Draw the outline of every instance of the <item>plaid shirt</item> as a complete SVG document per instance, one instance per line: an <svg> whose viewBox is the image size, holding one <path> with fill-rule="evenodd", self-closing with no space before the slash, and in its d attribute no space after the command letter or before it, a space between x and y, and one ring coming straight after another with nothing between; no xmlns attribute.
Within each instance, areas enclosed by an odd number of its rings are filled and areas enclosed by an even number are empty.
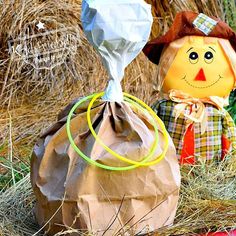
<svg viewBox="0 0 236 236"><path fill-rule="evenodd" d="M194 123L195 146L195 150L194 154L197 158L201 157L208 160L215 158L221 158L222 152L222 137L223 135L232 143L230 151L236 151L236 128L234 122L229 114L226 110L222 111L218 110L217 108L210 104L205 104L208 117L206 132L201 135L201 130L200 123ZM152 107L157 114L164 123L169 133L172 138L176 148L178 157L179 159L180 157L183 146L184 135L186 131L186 118L182 115L175 121L174 107L177 103L170 100L163 99L155 103Z"/></svg>

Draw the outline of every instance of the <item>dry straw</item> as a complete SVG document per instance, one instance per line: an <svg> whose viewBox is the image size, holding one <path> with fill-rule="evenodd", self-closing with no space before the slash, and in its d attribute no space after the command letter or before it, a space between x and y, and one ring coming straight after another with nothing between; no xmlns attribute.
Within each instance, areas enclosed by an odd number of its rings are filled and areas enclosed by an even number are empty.
<svg viewBox="0 0 236 236"><path fill-rule="evenodd" d="M153 5L152 11L153 10L154 21L152 33L152 38L157 37L159 34L167 31L169 27L172 23L175 16L177 12L184 10L190 10L196 12L201 12L206 14L210 16L216 16L221 18L225 21L224 9L224 5L226 2L230 2L231 0L222 1L220 0L207 0L209 1L201 0L147 0L145 1Z"/></svg>
<svg viewBox="0 0 236 236"><path fill-rule="evenodd" d="M217 163L200 163L194 167L190 167L186 166L182 168L182 178L181 197L176 219L174 225L160 229L154 234L163 236L168 235L194 235L201 232L216 231L223 231L236 228L236 210L235 206L236 196L236 186L235 157L230 157L230 159ZM0 225L0 235L5 236L26 236L39 235L43 232L43 228L40 232L40 227L35 223L33 212L34 199L30 183L29 176L27 176L14 186L6 191L0 194L0 218L2 219ZM80 233L72 227L68 227L68 231L57 233L57 236L62 235L66 235L67 233L76 232L80 235L89 235L84 233Z"/></svg>

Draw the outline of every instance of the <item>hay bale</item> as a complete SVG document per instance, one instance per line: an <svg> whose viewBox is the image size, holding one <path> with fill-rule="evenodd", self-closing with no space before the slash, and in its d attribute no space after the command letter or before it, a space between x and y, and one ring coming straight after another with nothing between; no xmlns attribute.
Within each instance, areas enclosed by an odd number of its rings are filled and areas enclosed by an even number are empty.
<svg viewBox="0 0 236 236"><path fill-rule="evenodd" d="M97 56L87 42L82 33L80 22L80 17L81 3L69 2L61 0L37 1L39 0L15 0L13 1L5 1L0 3L0 25L1 23L0 38L1 51L0 58L0 89L1 107L5 104L14 106L23 101L29 99L39 100L37 98L46 92L56 88L58 83L63 87L62 82L72 84L74 80L88 79L91 70L99 65Z"/></svg>
<svg viewBox="0 0 236 236"><path fill-rule="evenodd" d="M156 233L156 235L194 235L201 232L201 233L220 230L227 230L236 228L236 177L235 167L236 159L235 153L229 159L218 163L200 163L194 167L186 166L182 166L182 176L181 197L176 218L174 225L160 229ZM34 199L31 188L29 175L14 186L6 191L0 194L0 232L2 236L14 235L15 236L40 235L44 231L34 222L33 211ZM69 227L67 232L58 233L57 236L64 235L69 232L79 232L75 229ZM77 235L87 235L81 233Z"/></svg>
<svg viewBox="0 0 236 236"><path fill-rule="evenodd" d="M0 19L1 31L0 46L0 96L1 102L0 107L1 111L0 128L0 145L3 144L2 155L7 156L10 149L14 151L13 155L21 158L29 155L33 143L43 129L47 127L54 120L61 109L72 100L78 97L97 91L103 91L108 79L105 71L97 54L87 41L81 29L80 15L81 5L81 1L63 1L51 0L47 1L29 0L16 0L12 1L4 1L0 3L0 12L2 12ZM146 92L151 93L152 89L152 81L150 81L154 67L142 54L128 69L126 78L124 81L126 91L135 94L139 94L142 99ZM40 22L44 23L45 29L38 29L36 25ZM12 130L9 129L11 123ZM49 56L50 61L46 60ZM43 60L38 60L38 57ZM11 149L9 145L13 146Z"/></svg>
<svg viewBox="0 0 236 236"><path fill-rule="evenodd" d="M1 26L0 33L0 97L1 101L0 108L2 115L0 121L0 146L3 145L2 155L7 156L10 151L14 152L13 155L22 158L28 156L35 140L41 132L53 122L60 110L72 100L80 96L86 95L98 91L103 91L106 85L108 78L106 73L97 54L87 41L81 29L80 15L81 7L81 0L72 1L52 0L45 1L31 0L8 0L4 2L0 2L0 22ZM141 54L129 67L126 72L126 77L123 82L125 91L129 92L133 94L138 94L141 99L149 100L147 93L151 95L153 90L152 86L154 78L153 74L156 69L154 65L147 60L145 56ZM38 29L37 25L40 22L44 23L45 29ZM46 61L39 61L37 55ZM68 42L67 37L74 39ZM48 56L53 59L47 62ZM76 51L72 53L72 48ZM11 131L9 128L11 123Z"/></svg>

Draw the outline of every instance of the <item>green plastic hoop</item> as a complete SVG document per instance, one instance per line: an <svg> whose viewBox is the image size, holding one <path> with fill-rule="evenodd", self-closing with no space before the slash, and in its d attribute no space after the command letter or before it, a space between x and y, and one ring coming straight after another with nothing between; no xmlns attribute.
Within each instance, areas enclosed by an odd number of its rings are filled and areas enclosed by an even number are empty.
<svg viewBox="0 0 236 236"><path fill-rule="evenodd" d="M84 160L90 164L107 170L114 171L125 171L137 168L139 166L134 165L123 167L115 167L102 164L95 161L91 159L87 156L78 148L73 139L70 129L70 125L71 119L75 110L83 103L92 98L97 94L93 94L83 98L74 105L68 115L66 126L67 133L70 143L73 148Z"/></svg>
<svg viewBox="0 0 236 236"><path fill-rule="evenodd" d="M144 108L137 103L136 103L132 100L137 100L141 105L145 104L144 107L147 106L150 113L158 120L161 127L164 131L164 136L166 140L166 142L164 150L162 154L155 161L147 163L143 163L148 160L147 159L151 157L150 153L147 157L146 157L140 162L135 162L138 164L129 165L131 166L122 167L118 167L105 165L92 160L87 156L78 148L74 142L73 138L70 131L70 125L71 119L75 110L77 109L77 107L86 101L90 99L92 99L92 101L90 102L87 114L87 118L88 118L88 114L89 112L89 117L88 122L90 119L90 123L92 128L91 133L93 129L91 122L90 115L90 111L94 102L95 102L97 96L97 98L105 93L101 93L97 94L97 93L88 96L82 99L74 105L69 114L67 120L66 128L67 130L67 134L70 142L75 151L86 161L90 164L91 164L104 169L116 171L121 171L130 170L141 166L145 166L157 164L159 162L163 159L167 151L169 142L168 138L168 134L165 129L165 127L161 120L158 117L153 111L153 110L140 100L133 96L128 94L124 93L125 97L125 100L130 103L136 107L141 108L144 112ZM153 150L150 152L154 154L156 147L158 143L157 138L156 139L152 147ZM154 125L156 135L158 135L158 128L154 122L153 123L153 127ZM128 161L125 160L125 162L131 161L127 158ZM110 149L107 146L106 148ZM94 130L95 136L96 134ZM111 149L110 150L113 152Z"/></svg>

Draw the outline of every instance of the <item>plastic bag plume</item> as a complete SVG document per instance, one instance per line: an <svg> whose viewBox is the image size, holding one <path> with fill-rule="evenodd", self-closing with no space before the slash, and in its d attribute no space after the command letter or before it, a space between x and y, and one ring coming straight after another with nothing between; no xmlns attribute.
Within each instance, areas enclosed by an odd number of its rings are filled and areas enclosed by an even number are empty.
<svg viewBox="0 0 236 236"><path fill-rule="evenodd" d="M90 43L95 47L102 59L104 65L108 72L110 79L102 100L109 101L114 101L119 102L123 101L123 97L121 85L120 83L124 76L125 68L133 61L143 48L148 40L151 30L152 23L153 21L151 11L151 6L146 3L142 0L134 0L131 2L127 0L116 0L114 3L109 0L83 0L82 5L82 11L81 20L85 34Z"/></svg>

